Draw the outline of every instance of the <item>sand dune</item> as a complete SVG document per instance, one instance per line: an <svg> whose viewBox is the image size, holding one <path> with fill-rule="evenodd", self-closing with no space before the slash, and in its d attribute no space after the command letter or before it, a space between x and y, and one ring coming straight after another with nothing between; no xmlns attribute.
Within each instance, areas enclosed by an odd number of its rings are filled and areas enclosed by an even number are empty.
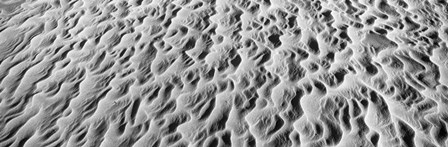
<svg viewBox="0 0 448 147"><path fill-rule="evenodd" d="M329 146L348 147L448 147L448 46L448 3L443 0L202 0L29 0L8 1L0 1L0 146L48 147L52 146L121 147L138 146L157 147L253 147L257 146L272 147L294 146L313 147Z"/></svg>

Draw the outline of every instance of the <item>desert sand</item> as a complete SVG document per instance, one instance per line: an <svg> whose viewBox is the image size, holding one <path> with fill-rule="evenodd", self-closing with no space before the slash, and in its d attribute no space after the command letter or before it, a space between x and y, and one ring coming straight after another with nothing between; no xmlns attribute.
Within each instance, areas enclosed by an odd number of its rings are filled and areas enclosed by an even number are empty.
<svg viewBox="0 0 448 147"><path fill-rule="evenodd" d="M444 0L87 0L2 0L0 6L0 147L192 147L373 147L448 147L448 3Z"/></svg>

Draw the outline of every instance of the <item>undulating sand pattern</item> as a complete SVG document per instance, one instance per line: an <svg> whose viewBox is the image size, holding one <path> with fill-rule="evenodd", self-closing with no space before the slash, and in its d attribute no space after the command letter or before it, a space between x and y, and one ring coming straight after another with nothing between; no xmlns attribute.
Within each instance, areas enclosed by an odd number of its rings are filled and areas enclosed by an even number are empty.
<svg viewBox="0 0 448 147"><path fill-rule="evenodd" d="M444 0L88 0L2 0L0 18L0 147L206 147L329 147L448 147L448 3Z"/></svg>

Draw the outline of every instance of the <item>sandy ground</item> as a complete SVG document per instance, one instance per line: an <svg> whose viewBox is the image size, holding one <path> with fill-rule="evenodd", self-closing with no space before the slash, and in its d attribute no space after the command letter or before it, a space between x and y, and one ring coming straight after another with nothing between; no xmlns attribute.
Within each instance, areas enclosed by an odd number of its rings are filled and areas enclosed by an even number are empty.
<svg viewBox="0 0 448 147"><path fill-rule="evenodd" d="M256 146L273 147L293 146L314 147L328 146L347 147L444 147L448 145L448 68L448 3L443 0L132 0L26 0L2 2L0 17L0 147L18 146L35 147L65 146L72 147L127 147L131 146L162 147L252 147Z"/></svg>

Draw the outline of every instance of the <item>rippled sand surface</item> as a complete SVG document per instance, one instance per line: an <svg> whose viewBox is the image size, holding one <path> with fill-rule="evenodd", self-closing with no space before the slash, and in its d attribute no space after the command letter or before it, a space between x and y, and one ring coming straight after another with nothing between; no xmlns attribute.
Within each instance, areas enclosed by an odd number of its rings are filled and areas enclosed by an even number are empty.
<svg viewBox="0 0 448 147"><path fill-rule="evenodd" d="M448 3L444 0L129 0L1 0L0 10L0 147L60 147L100 147L256 147L321 147L326 146L349 147L444 147L448 145L448 46Z"/></svg>

